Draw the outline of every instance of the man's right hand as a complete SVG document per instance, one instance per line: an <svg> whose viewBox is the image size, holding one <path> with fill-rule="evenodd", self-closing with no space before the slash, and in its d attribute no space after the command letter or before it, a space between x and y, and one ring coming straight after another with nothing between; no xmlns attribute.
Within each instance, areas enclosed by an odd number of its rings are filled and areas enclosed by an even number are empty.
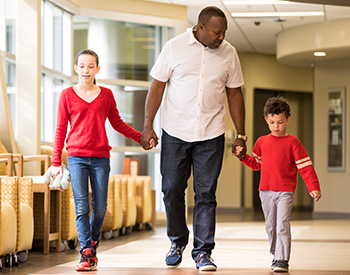
<svg viewBox="0 0 350 275"><path fill-rule="evenodd" d="M149 150L156 147L158 143L158 138L156 134L153 129L147 130L144 129L144 130L141 135L140 140L140 144L145 150Z"/></svg>

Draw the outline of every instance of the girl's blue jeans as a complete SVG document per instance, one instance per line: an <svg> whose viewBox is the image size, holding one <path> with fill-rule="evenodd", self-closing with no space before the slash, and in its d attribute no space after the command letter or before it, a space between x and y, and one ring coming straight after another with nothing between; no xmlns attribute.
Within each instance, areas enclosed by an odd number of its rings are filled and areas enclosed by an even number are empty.
<svg viewBox="0 0 350 275"><path fill-rule="evenodd" d="M76 218L76 225L78 234L78 238L81 245L81 251L89 247L93 252L92 240L96 241L100 239L101 232L106 211L107 205L107 197L110 167L110 158L90 157L68 156L68 167L70 174L75 204ZM89 198L89 182L91 186L91 217L89 218L90 207Z"/></svg>

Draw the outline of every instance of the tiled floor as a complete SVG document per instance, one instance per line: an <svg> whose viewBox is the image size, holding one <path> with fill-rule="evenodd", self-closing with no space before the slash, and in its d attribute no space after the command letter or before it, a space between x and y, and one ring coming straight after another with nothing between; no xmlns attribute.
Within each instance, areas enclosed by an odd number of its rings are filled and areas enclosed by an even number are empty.
<svg viewBox="0 0 350 275"><path fill-rule="evenodd" d="M318 274L322 275L329 274L350 274L350 220L299 220L292 222L292 228L293 240L289 274ZM133 232L129 235L110 240L103 240L98 252L99 262L98 270L87 274L108 274L131 275L147 274L151 275L164 274L171 275L198 274L191 256L192 238L185 251L182 265L177 269L166 269L164 259L170 244L166 236L166 228L158 227L155 231ZM272 258L268 251L268 244L263 221L247 221L221 222L228 219L222 217L218 219L216 238L216 246L212 256L218 266L217 274L273 274L269 268ZM3 269L0 274L76 274L75 267L80 257L76 250L44 255L39 252L31 252L28 262L16 267Z"/></svg>

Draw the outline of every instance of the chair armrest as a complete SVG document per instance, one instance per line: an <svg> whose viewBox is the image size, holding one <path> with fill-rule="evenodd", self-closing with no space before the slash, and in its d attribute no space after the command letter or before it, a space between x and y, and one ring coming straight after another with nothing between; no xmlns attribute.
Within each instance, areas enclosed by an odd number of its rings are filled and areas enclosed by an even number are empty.
<svg viewBox="0 0 350 275"><path fill-rule="evenodd" d="M19 177L23 177L23 168L24 162L43 161L45 166L45 171L49 168L51 160L49 155L32 155L24 156L21 154L12 154L13 156L13 163L18 163L18 175Z"/></svg>
<svg viewBox="0 0 350 275"><path fill-rule="evenodd" d="M4 163L7 164L7 176L12 176L13 170L13 154L9 153L1 153L0 156L0 163Z"/></svg>

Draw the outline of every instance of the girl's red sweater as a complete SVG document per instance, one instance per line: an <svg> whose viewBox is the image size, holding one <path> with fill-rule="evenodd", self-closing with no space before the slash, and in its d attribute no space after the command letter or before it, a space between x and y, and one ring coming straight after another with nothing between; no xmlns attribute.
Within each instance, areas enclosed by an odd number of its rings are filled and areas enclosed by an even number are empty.
<svg viewBox="0 0 350 275"><path fill-rule="evenodd" d="M122 120L117 109L116 101L111 90L104 87L100 87L101 90L99 94L92 102L88 103L76 94L72 87L63 90L60 96L58 108L57 122L54 145L54 149L52 163L55 167L61 165L61 156L65 141L66 141L67 156L98 157L110 157L110 152L111 148L108 141L105 125L107 117L114 129L128 138L132 139L139 144L141 134ZM68 121L70 126L68 136L66 140Z"/></svg>

